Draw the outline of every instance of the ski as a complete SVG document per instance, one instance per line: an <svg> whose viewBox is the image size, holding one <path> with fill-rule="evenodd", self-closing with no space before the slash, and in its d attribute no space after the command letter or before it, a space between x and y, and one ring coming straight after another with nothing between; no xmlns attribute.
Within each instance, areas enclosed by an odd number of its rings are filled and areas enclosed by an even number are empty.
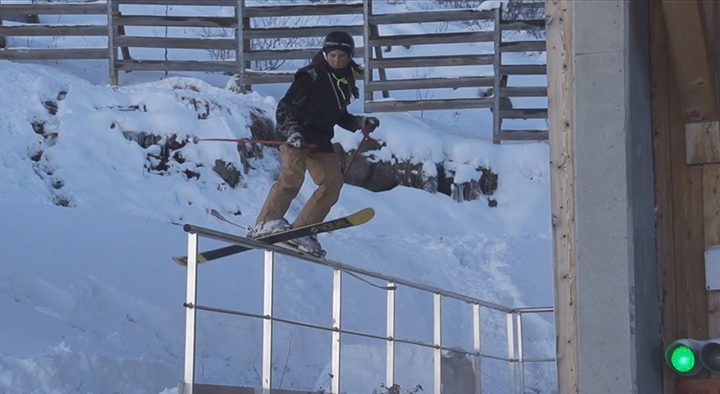
<svg viewBox="0 0 720 394"><path fill-rule="evenodd" d="M251 227L237 223L228 219L218 211L214 208L209 211L210 215L214 217L224 223L229 224L245 231L249 231ZM280 246L298 253L310 254L316 257L325 257L310 253L302 249L296 244L291 240L287 240L289 241L284 241L275 243L274 245Z"/></svg>
<svg viewBox="0 0 720 394"><path fill-rule="evenodd" d="M350 215L332 220L283 231L255 238L256 241L260 241L269 244L274 244L288 241L296 238L328 232L359 225L366 223L374 217L374 210L371 208L365 208ZM251 248L239 245L230 245L198 253L197 258L198 263L203 263L246 251ZM174 262L183 265L187 265L187 256L173 257Z"/></svg>

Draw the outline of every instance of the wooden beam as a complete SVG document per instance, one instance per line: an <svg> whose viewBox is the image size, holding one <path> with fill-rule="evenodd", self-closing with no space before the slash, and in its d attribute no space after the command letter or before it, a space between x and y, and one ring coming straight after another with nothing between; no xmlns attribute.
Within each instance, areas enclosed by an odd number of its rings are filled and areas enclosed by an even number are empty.
<svg viewBox="0 0 720 394"><path fill-rule="evenodd" d="M479 31L475 32L459 32L443 33L385 36L374 38L370 41L370 46L385 46L387 45L396 46L431 44L448 44L467 43L492 42L494 38L492 31Z"/></svg>
<svg viewBox="0 0 720 394"><path fill-rule="evenodd" d="M670 136L671 132L669 116L670 109L669 84L669 61L665 25L660 3L650 2L651 14L651 45L652 109L655 185L655 197L657 209L657 237L658 277L661 289L661 336L663 349L677 338L677 303L675 279L676 274L675 263L673 207L673 187ZM672 394L675 375L665 363L663 363L663 394Z"/></svg>
<svg viewBox="0 0 720 394"><path fill-rule="evenodd" d="M534 40L532 41L506 41L502 42L501 47L501 51L505 53L510 52L541 52L546 50L546 42L543 40Z"/></svg>
<svg viewBox="0 0 720 394"><path fill-rule="evenodd" d="M477 55L452 55L432 56L400 57L377 59L370 59L370 69L403 68L409 68L416 67L420 68L429 67L440 67L463 66L486 65L493 64L495 56L491 54L481 54Z"/></svg>
<svg viewBox="0 0 720 394"><path fill-rule="evenodd" d="M462 10L435 10L431 12L424 11L416 12L408 12L385 14L376 14L368 16L370 25L391 24L443 22L473 20L492 20L494 16L494 11L479 11L475 9L464 9Z"/></svg>
<svg viewBox="0 0 720 394"><path fill-rule="evenodd" d="M536 130L500 130L500 139L503 141L509 141L532 140L548 140L548 130Z"/></svg>
<svg viewBox="0 0 720 394"><path fill-rule="evenodd" d="M398 100L376 101L369 101L365 102L365 112L393 112L416 111L446 109L460 109L483 108L490 108L492 105L492 98L456 98L452 99L416 100Z"/></svg>
<svg viewBox="0 0 720 394"><path fill-rule="evenodd" d="M685 115L685 123L692 123L718 120L715 86L705 34L702 29L703 23L698 2L694 0L662 0L663 11L675 74Z"/></svg>
<svg viewBox="0 0 720 394"><path fill-rule="evenodd" d="M36 4L8 4L0 5L0 15L6 17L11 16L34 15L73 15L106 14L106 3L100 3L67 4L55 3L38 3Z"/></svg>
<svg viewBox="0 0 720 394"><path fill-rule="evenodd" d="M336 30L341 30L353 36L359 36L363 34L363 25L337 25L310 26L296 27L282 27L246 29L244 32L245 37L251 39L268 39L273 38L298 37L325 37L329 31Z"/></svg>
<svg viewBox="0 0 720 394"><path fill-rule="evenodd" d="M549 128L552 225L555 294L556 350L557 356L558 392L566 394L574 394L579 392L579 383L577 285L577 259L575 225L575 172L573 118L573 80L574 76L573 57L573 0L546 0L547 27L548 100L552 105L549 110L548 124Z"/></svg>
<svg viewBox="0 0 720 394"><path fill-rule="evenodd" d="M547 73L547 69L546 65L538 64L521 64L517 65L502 65L500 69L502 74L509 75L544 75Z"/></svg>
<svg viewBox="0 0 720 394"><path fill-rule="evenodd" d="M720 162L717 152L720 151L720 131L711 123L718 121L717 92L711 57L708 51L707 37L703 27L707 23L700 8L707 9L696 0L677 1L671 0L662 0L663 11L675 73L685 118L686 152L686 163L691 164L699 164Z"/></svg>
<svg viewBox="0 0 720 394"><path fill-rule="evenodd" d="M371 81L366 88L371 91L396 90L411 90L424 89L447 88L456 89L466 87L490 87L493 83L494 77L490 76L482 76L478 77L437 78L402 79L398 80Z"/></svg>
<svg viewBox="0 0 720 394"><path fill-rule="evenodd" d="M244 14L248 17L270 17L293 16L328 15L361 15L363 11L363 3L349 4L332 4L310 5L291 5L269 6L259 6L245 7Z"/></svg>
<svg viewBox="0 0 720 394"><path fill-rule="evenodd" d="M161 60L118 60L116 63L118 70L125 71L187 71L210 72L237 72L237 64L233 61L183 61L179 60L175 61L171 60L167 61Z"/></svg>
<svg viewBox="0 0 720 394"><path fill-rule="evenodd" d="M17 26L0 26L0 36L107 36L108 28L106 25L21 25Z"/></svg>
<svg viewBox="0 0 720 394"><path fill-rule="evenodd" d="M143 26L166 27L196 27L219 28L234 28L237 19L233 17L206 17L176 16L154 15L122 15L115 18L116 24L127 26Z"/></svg>
<svg viewBox="0 0 720 394"><path fill-rule="evenodd" d="M83 59L96 59L103 60L107 59L107 48L51 48L47 49L29 48L23 49L4 49L0 50L0 59L17 60L47 60L66 59L70 60Z"/></svg>
<svg viewBox="0 0 720 394"><path fill-rule="evenodd" d="M703 180L702 184L703 194L703 209L705 250L713 246L720 245L720 164L703 166ZM709 337L716 337L720 336L720 291L708 291L708 333Z"/></svg>

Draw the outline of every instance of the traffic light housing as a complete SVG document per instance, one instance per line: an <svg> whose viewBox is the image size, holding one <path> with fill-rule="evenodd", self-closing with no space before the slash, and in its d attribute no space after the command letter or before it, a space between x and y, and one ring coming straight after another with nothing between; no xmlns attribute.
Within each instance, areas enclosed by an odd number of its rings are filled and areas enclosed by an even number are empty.
<svg viewBox="0 0 720 394"><path fill-rule="evenodd" d="M705 368L711 372L716 373L720 372L720 338L716 338L707 340L679 339L670 344L665 350L665 360L668 365L673 371L682 376L694 376L698 374Z"/></svg>

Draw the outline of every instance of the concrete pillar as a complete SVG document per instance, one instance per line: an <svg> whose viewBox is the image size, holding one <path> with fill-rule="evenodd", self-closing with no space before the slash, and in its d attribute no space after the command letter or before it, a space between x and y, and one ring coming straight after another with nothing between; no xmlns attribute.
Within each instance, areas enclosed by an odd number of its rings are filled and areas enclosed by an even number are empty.
<svg viewBox="0 0 720 394"><path fill-rule="evenodd" d="M557 299L558 316L571 316L565 321L557 320L561 338L568 340L558 342L558 352L572 363L559 362L560 393L661 393L660 307L656 265L650 70L649 57L649 9L647 1L604 0L600 1L569 1L572 24L571 44L572 88L566 101L571 109L572 151L574 174L570 188L574 190L574 249L571 253L569 271L575 280L557 281L558 294L576 294L576 300Z"/></svg>

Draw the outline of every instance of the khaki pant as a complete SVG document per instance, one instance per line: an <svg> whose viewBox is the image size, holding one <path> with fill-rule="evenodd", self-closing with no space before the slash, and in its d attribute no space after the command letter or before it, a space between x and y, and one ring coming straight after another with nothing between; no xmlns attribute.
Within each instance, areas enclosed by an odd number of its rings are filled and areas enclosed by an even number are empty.
<svg viewBox="0 0 720 394"><path fill-rule="evenodd" d="M325 153L311 152L305 149L295 149L284 144L280 146L282 169L279 178L271 188L256 221L257 224L283 218L293 200L297 195L302 185L307 170L318 187L307 202L292 225L298 227L323 221L332 207L338 200L343 183L343 175L341 171L339 156L335 153Z"/></svg>

